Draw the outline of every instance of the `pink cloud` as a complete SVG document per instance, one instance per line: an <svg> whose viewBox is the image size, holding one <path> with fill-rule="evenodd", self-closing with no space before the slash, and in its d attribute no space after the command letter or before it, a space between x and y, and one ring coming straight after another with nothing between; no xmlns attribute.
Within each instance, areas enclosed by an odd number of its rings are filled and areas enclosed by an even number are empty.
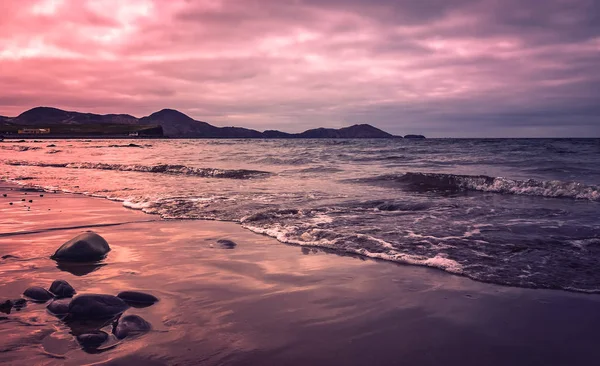
<svg viewBox="0 0 600 366"><path fill-rule="evenodd" d="M587 23L586 0L573 0L567 9L558 1L544 2L548 16L528 11L540 5L537 0L531 0L531 7L517 6L517 2L459 1L454 3L435 1L315 1L217 0L195 1L174 0L102 1L66 0L25 0L1 3L0 32L0 115L15 115L38 104L103 113L128 113L141 116L165 107L176 108L196 118L222 125L235 124L258 128L303 129L320 125L340 126L353 122L369 122L398 132L417 127L444 128L443 119L497 115L499 122L505 109L543 111L559 105L569 108L583 107L598 100L585 89L600 81L588 75L600 48L600 31Z"/></svg>

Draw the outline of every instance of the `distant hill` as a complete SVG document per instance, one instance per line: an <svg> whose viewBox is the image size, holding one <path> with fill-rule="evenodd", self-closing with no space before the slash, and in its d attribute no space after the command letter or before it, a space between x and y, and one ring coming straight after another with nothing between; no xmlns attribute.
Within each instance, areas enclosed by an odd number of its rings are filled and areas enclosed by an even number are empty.
<svg viewBox="0 0 600 366"><path fill-rule="evenodd" d="M308 130L297 135L294 137L305 138L393 138L394 136L377 128L367 124L359 124L339 129L321 128Z"/></svg>
<svg viewBox="0 0 600 366"><path fill-rule="evenodd" d="M12 120L19 125L34 125L42 123L53 124L139 124L139 120L135 117L125 114L112 114L102 115L90 113L85 113L66 111L60 109L48 107L37 107L24 112Z"/></svg>
<svg viewBox="0 0 600 366"><path fill-rule="evenodd" d="M326 128L311 129L301 133L289 133L273 130L261 132L251 129L239 127L218 127L202 121L195 120L181 112L171 109L164 109L145 117L139 118L126 114L111 114L103 115L70 111L49 107L37 107L24 112L15 118L0 117L0 133L14 133L19 126L25 126L29 128L51 128L52 133L60 131L65 134L81 134L91 130L96 134L102 134L103 127L112 134L121 131L125 134L140 131L151 131L151 135L157 136L158 132L157 127L162 127L161 133L168 137L213 138L401 138L401 136L395 136L368 124L360 124L338 129ZM64 126L71 126L70 130Z"/></svg>
<svg viewBox="0 0 600 366"><path fill-rule="evenodd" d="M249 129L237 127L224 127L222 128L211 125L206 122L195 120L188 116L178 111L170 109L163 109L139 120L143 124L157 124L162 126L165 135L175 137L194 137L217 138L260 138L264 137L261 132Z"/></svg>
<svg viewBox="0 0 600 366"><path fill-rule="evenodd" d="M425 139L425 136L421 135L420 135L408 134L410 135L405 135L404 138L409 139Z"/></svg>

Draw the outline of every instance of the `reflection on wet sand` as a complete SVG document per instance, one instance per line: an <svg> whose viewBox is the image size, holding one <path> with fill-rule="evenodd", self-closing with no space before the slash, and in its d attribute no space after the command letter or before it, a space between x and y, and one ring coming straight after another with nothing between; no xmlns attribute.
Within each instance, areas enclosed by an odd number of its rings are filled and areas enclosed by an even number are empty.
<svg viewBox="0 0 600 366"><path fill-rule="evenodd" d="M122 341L115 338L97 348L81 346L87 340L75 339L76 335L89 334L103 339L101 332L111 335L122 316L98 320L58 319L47 311L44 304L28 303L26 307L0 317L0 362L10 364L146 364L319 365L408 364L435 365L443 361L448 364L471 364L464 355L480 364L496 365L585 363L596 346L594 336L600 323L597 310L600 301L597 297L561 292L509 288L480 283L431 269L382 263L353 256L333 255L326 250L283 245L270 238L249 233L235 224L203 221L138 222L93 229L109 242L112 249L104 260L97 263L65 266L50 259L57 247L80 233L82 229L60 230L0 237L0 256L12 256L0 260L0 300L20 298L24 289L40 284L46 286L58 278L68 281L79 294L116 294L132 290L152 293L161 300L149 307L130 307L124 315L137 315L153 325L149 333ZM0 225L0 231L6 233L33 229L39 221L46 227L59 227L75 220L79 226L87 223L144 221L144 214L127 210L112 202L59 194L48 194L28 211L9 206L0 199L0 215L12 217ZM50 204L62 211L51 214L43 208ZM236 245L219 245L218 240L226 240Z"/></svg>

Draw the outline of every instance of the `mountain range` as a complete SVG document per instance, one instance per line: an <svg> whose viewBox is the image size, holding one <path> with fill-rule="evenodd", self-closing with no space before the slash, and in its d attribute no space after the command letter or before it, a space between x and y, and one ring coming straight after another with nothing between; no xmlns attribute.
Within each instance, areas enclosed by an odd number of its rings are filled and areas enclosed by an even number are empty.
<svg viewBox="0 0 600 366"><path fill-rule="evenodd" d="M67 131L85 130L84 127L95 126L97 130L110 127L111 132L122 126L123 132L149 130L155 133L158 126L162 127L162 135L169 137L212 138L401 138L401 136L395 136L368 124L359 124L338 129L326 128L320 128L308 130L301 133L289 133L273 130L261 131L240 127L218 127L202 121L195 120L181 112L171 109L164 109L141 118L126 114L108 114L104 115L63 110L50 107L36 107L22 113L16 117L6 117L0 116L0 127L4 126L4 130L9 127L25 126L31 128L49 128L56 130Z"/></svg>

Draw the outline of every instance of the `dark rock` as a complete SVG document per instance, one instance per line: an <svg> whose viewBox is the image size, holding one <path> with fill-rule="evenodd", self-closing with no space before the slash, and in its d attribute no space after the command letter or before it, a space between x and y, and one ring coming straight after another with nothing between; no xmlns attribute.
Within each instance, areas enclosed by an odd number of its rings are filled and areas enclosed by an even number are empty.
<svg viewBox="0 0 600 366"><path fill-rule="evenodd" d="M54 144L50 144L45 147L56 147L56 145Z"/></svg>
<svg viewBox="0 0 600 366"><path fill-rule="evenodd" d="M34 200L29 200L29 203L32 203L33 201Z"/></svg>
<svg viewBox="0 0 600 366"><path fill-rule="evenodd" d="M159 299L152 295L140 292L132 291L126 291L118 293L117 297L118 297L127 303L135 307L139 307L136 305L145 305L149 306L159 301Z"/></svg>
<svg viewBox="0 0 600 366"><path fill-rule="evenodd" d="M8 255L4 255L1 257L3 260L10 259L17 259L18 257L13 255L7 254Z"/></svg>
<svg viewBox="0 0 600 366"><path fill-rule="evenodd" d="M117 325L113 330L113 334L119 339L123 339L129 336L145 333L152 329L152 325L142 318L136 315L128 315L120 319Z"/></svg>
<svg viewBox="0 0 600 366"><path fill-rule="evenodd" d="M27 200L23 199L25 198L21 199L22 202L23 200L23 202Z"/></svg>
<svg viewBox="0 0 600 366"><path fill-rule="evenodd" d="M13 202L10 202L9 205L13 205Z"/></svg>
<svg viewBox="0 0 600 366"><path fill-rule="evenodd" d="M97 261L103 259L110 250L108 243L100 236L92 231L88 231L79 235L62 245L51 258L60 261L82 262Z"/></svg>
<svg viewBox="0 0 600 366"><path fill-rule="evenodd" d="M15 299L17 300L12 300L13 306L14 309L19 310L27 306L27 301L24 299Z"/></svg>
<svg viewBox="0 0 600 366"><path fill-rule="evenodd" d="M76 292L72 286L66 281L62 280L55 280L51 285L49 291L53 293L57 298L69 298L73 296Z"/></svg>
<svg viewBox="0 0 600 366"><path fill-rule="evenodd" d="M7 314L10 314L10 312L13 306L13 302L10 300L5 300L4 302L0 302L0 312Z"/></svg>
<svg viewBox="0 0 600 366"><path fill-rule="evenodd" d="M90 318L95 319L110 318L122 313L129 307L123 300L115 296L98 294L87 294L75 297L71 302L69 306L69 316L76 318Z"/></svg>
<svg viewBox="0 0 600 366"><path fill-rule="evenodd" d="M100 330L78 335L76 338L79 344L84 348L90 348L94 349L100 347L103 343L107 341L109 336L106 332Z"/></svg>
<svg viewBox="0 0 600 366"><path fill-rule="evenodd" d="M224 249L234 249L237 245L236 243L230 240L225 239L222 239L217 241L217 243Z"/></svg>
<svg viewBox="0 0 600 366"><path fill-rule="evenodd" d="M3 197L7 197L7 194L3 194Z"/></svg>
<svg viewBox="0 0 600 366"><path fill-rule="evenodd" d="M44 197L44 195L42 194L40 194L40 197Z"/></svg>
<svg viewBox="0 0 600 366"><path fill-rule="evenodd" d="M53 297L52 293L41 287L36 286L32 286L25 290L24 295L29 298L36 302L45 302L53 298Z"/></svg>
<svg viewBox="0 0 600 366"><path fill-rule="evenodd" d="M69 307L71 300L69 299L62 299L60 300L55 300L48 304L46 308L48 311L54 315L59 316L63 316L67 315L69 311Z"/></svg>

